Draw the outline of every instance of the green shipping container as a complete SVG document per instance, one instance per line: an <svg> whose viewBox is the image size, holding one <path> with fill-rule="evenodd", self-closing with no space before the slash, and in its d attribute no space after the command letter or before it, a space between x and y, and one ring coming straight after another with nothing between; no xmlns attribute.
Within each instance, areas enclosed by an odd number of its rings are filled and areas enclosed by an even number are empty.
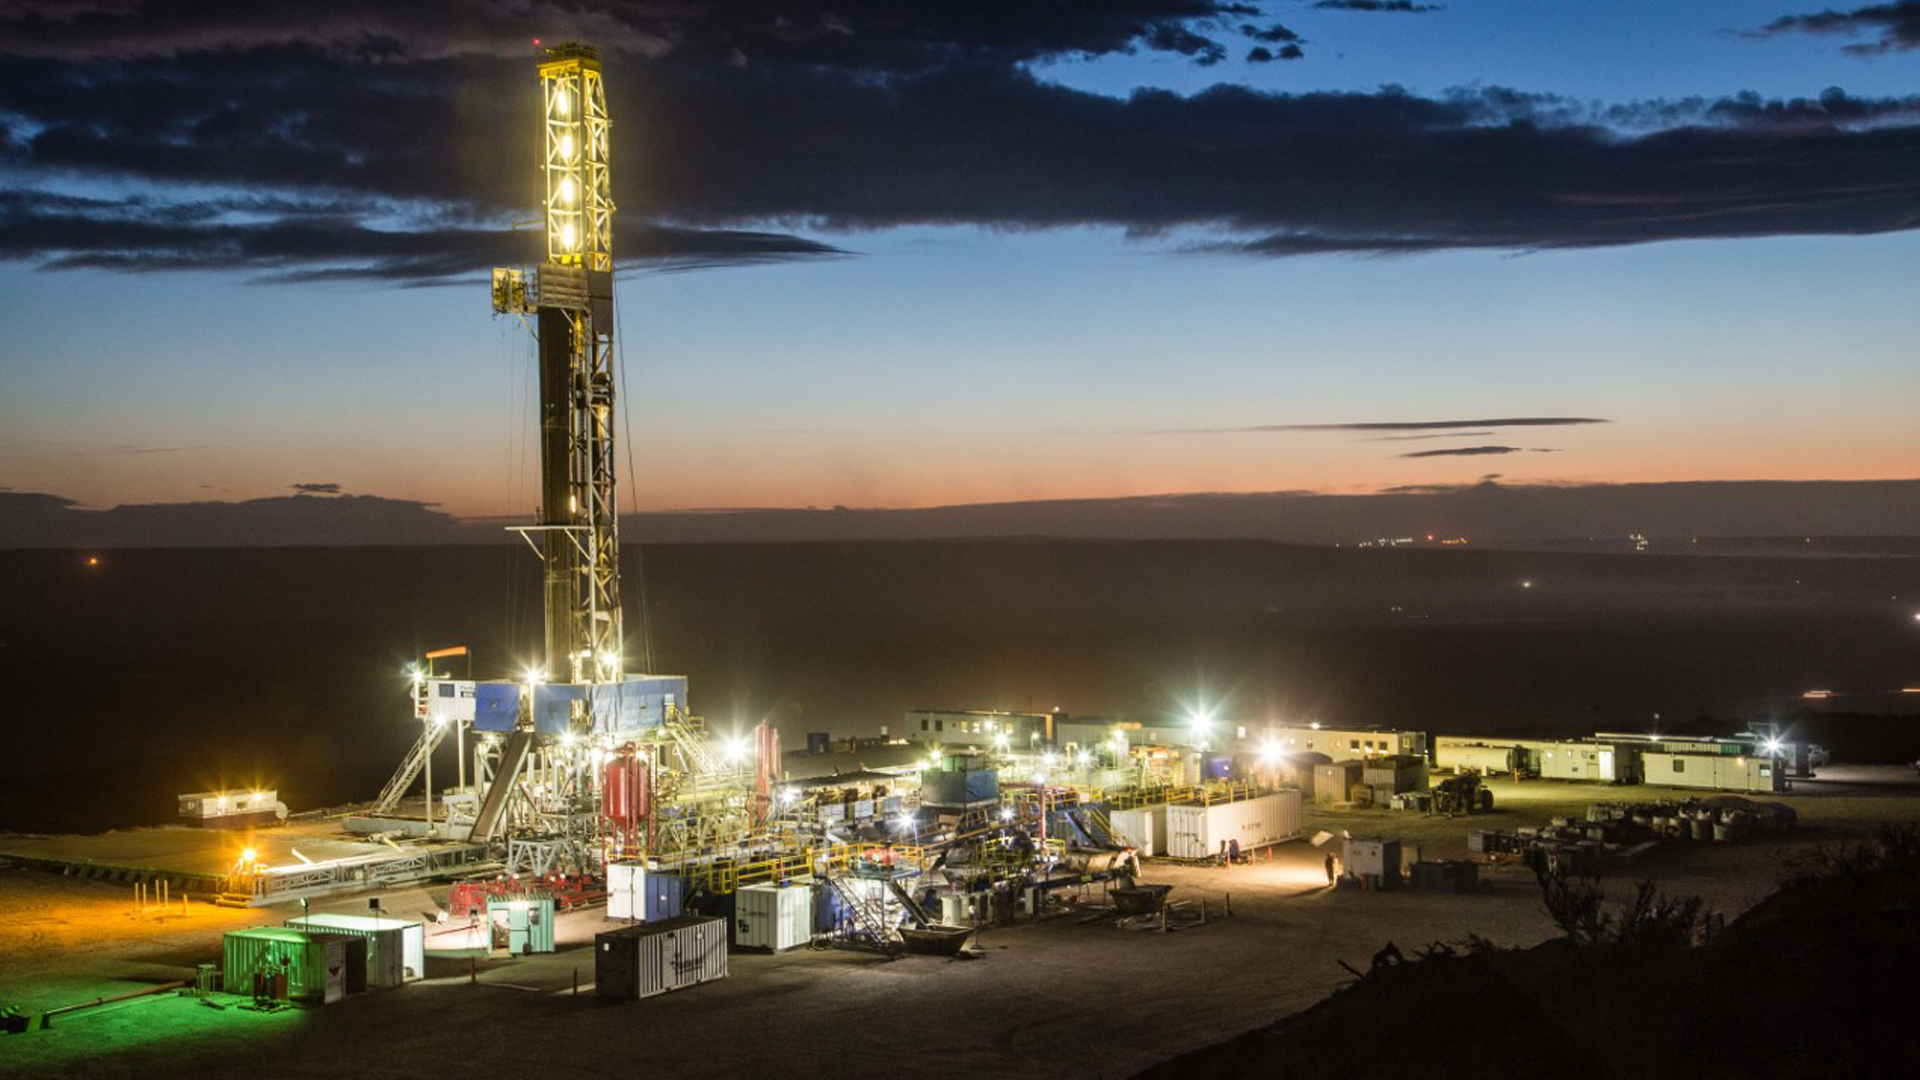
<svg viewBox="0 0 1920 1080"><path fill-rule="evenodd" d="M289 998L324 1003L338 1001L345 993L345 943L335 940L318 940L301 931L280 927L260 927L226 932L223 943L224 987L228 993L251 995L255 971L274 973L286 969Z"/></svg>

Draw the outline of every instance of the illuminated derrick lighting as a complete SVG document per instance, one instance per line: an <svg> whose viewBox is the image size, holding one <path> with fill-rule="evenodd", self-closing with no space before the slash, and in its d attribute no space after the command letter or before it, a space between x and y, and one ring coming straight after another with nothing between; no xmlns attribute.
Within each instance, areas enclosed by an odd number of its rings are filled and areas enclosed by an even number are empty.
<svg viewBox="0 0 1920 1080"><path fill-rule="evenodd" d="M745 736L735 735L725 739L722 744L722 759L728 766L736 766L745 762L750 755L751 747L751 741Z"/></svg>

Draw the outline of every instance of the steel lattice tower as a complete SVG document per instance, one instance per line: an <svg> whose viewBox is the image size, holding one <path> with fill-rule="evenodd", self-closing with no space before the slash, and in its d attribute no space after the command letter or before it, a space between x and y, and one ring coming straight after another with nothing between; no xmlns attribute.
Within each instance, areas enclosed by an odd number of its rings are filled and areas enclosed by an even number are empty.
<svg viewBox="0 0 1920 1080"><path fill-rule="evenodd" d="M620 598L617 506L615 497L613 331L611 224L614 211L608 174L609 124L597 48L569 43L547 49L538 70L543 92L545 261L529 281L523 271L500 269L494 271L494 310L536 315L539 346L542 504L539 523L523 532L541 555L544 566L546 678L573 683L617 682L622 678L624 649Z"/></svg>

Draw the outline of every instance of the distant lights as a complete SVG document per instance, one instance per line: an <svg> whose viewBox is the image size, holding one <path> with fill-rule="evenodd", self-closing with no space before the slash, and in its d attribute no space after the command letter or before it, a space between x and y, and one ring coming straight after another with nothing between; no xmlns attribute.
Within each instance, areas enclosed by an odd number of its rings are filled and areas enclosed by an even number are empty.
<svg viewBox="0 0 1920 1080"><path fill-rule="evenodd" d="M563 205L572 205L577 191L577 186L572 176L562 178L556 189L557 198Z"/></svg>
<svg viewBox="0 0 1920 1080"><path fill-rule="evenodd" d="M565 134L560 137L558 144L559 155L564 160L570 161L574 157L575 143L571 134Z"/></svg>
<svg viewBox="0 0 1920 1080"><path fill-rule="evenodd" d="M523 673L523 679L527 686L532 686L544 683L547 674L540 667L528 666Z"/></svg>
<svg viewBox="0 0 1920 1080"><path fill-rule="evenodd" d="M555 94L553 100L554 114L558 117L565 118L569 116L571 111L571 95L563 85Z"/></svg>

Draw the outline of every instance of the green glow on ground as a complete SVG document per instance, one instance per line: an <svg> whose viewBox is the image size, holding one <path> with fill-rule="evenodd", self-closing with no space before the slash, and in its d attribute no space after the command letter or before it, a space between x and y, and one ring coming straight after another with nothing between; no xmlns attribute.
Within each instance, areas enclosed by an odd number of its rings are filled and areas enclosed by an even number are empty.
<svg viewBox="0 0 1920 1080"><path fill-rule="evenodd" d="M122 1071L165 1076L167 1059L236 1049L251 1041L263 1044L307 1021L306 1011L298 1007L267 1014L238 1008L247 998L219 993L212 998L228 1008L218 1010L173 990L54 1017L46 1030L0 1037L0 1073L36 1077L80 1073L92 1075ZM102 984L100 993L127 993L127 983Z"/></svg>

